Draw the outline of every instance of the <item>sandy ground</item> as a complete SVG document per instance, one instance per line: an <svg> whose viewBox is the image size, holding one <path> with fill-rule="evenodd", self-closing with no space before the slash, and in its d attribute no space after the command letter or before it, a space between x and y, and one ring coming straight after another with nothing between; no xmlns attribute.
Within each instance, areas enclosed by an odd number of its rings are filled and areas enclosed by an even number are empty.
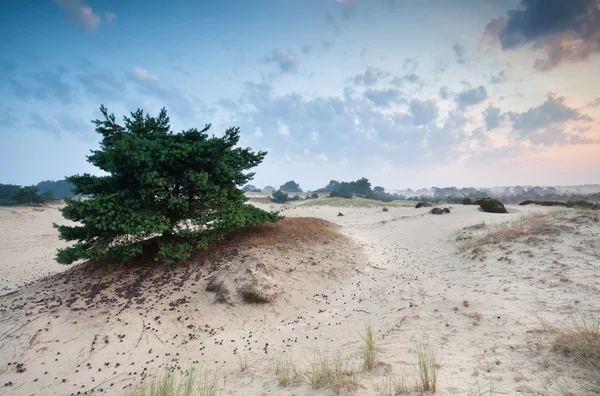
<svg viewBox="0 0 600 396"><path fill-rule="evenodd" d="M101 266L69 268L53 263L54 250L62 245L51 222L62 222L57 208L0 208L0 276L4 296L0 298L0 385L5 395L34 395L95 394L124 395L148 373L170 364L182 368L196 365L218 370L221 395L309 395L317 392L305 384L279 387L273 363L282 352L294 358L300 371L317 351L342 354L352 364L360 364L361 333L367 320L375 329L377 354L375 370L361 373L357 395L379 394L385 374L391 370L411 384L415 383L416 344L428 344L437 354L441 372L436 395L467 395L470 387L493 383L498 395L563 395L566 388L574 395L585 394L580 385L585 374L563 360L554 359L537 318L565 322L583 312L597 310L600 302L600 223L573 211L562 211L551 220L563 226L560 233L481 246L468 246L499 223L519 219L523 214L554 212L543 208L508 206L510 215L486 214L474 206L453 206L451 214L430 215L427 208L361 208L254 203L264 208L282 209L287 217L316 217L337 224L342 237L327 237L318 243L258 248L219 258L220 266L216 269L209 257L175 268L142 270L127 274ZM205 290L212 277L226 274L240 283L249 274L271 282L277 292L269 304L250 304L235 300L216 301L216 294ZM248 370L240 371L240 359L248 361ZM484 222L486 226L467 228Z"/></svg>

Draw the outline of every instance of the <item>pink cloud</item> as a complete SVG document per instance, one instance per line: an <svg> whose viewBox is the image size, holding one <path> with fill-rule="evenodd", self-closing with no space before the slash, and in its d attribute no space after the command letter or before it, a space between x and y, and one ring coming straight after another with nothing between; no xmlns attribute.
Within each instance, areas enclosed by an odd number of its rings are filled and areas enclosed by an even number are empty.
<svg viewBox="0 0 600 396"><path fill-rule="evenodd" d="M78 0L55 0L58 5L67 15L71 19L78 24L87 29L94 29L100 24L100 17L93 12L92 8Z"/></svg>

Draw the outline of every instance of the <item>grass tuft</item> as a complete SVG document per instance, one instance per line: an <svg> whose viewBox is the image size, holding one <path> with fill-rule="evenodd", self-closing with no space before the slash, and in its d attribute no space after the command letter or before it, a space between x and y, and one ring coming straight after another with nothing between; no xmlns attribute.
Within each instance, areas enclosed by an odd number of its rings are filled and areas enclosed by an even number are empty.
<svg viewBox="0 0 600 396"><path fill-rule="evenodd" d="M490 381L489 385L481 385L477 384L473 387L471 387L468 391L467 396L494 396L496 395L496 391L492 381Z"/></svg>
<svg viewBox="0 0 600 396"><path fill-rule="evenodd" d="M299 380L299 374L295 362L291 356L282 352L281 354L277 356L275 364L275 369L278 380L279 386L286 387L291 385Z"/></svg>
<svg viewBox="0 0 600 396"><path fill-rule="evenodd" d="M439 370L439 364L435 353L427 346L422 344L418 344L417 349L418 363L417 368L419 379L418 387L420 391L435 393L437 390L437 386Z"/></svg>
<svg viewBox="0 0 600 396"><path fill-rule="evenodd" d="M364 343L362 350L362 355L365 369L370 371L374 368L375 362L376 351L375 350L375 338L373 328L370 323L366 323L365 326L364 333L361 337Z"/></svg>
<svg viewBox="0 0 600 396"><path fill-rule="evenodd" d="M218 394L218 383L220 378L217 371L213 372L207 369L197 368L193 367L180 374L173 369L168 368L159 373L152 375L142 383L136 386L132 391L126 394L129 396L213 396Z"/></svg>
<svg viewBox="0 0 600 396"><path fill-rule="evenodd" d="M573 362L577 364L589 372L587 376L587 384L591 391L596 392L600 392L600 314L592 314L590 315L582 315L569 326L558 326L550 324L546 321L539 317L537 318L547 332L553 335L552 350L566 357L573 359Z"/></svg>
<svg viewBox="0 0 600 396"><path fill-rule="evenodd" d="M348 360L344 360L339 354L332 356L320 351L309 364L304 375L307 383L315 390L321 390L338 394L344 391L349 392L355 391L358 387L360 380L358 372L355 368L351 368Z"/></svg>

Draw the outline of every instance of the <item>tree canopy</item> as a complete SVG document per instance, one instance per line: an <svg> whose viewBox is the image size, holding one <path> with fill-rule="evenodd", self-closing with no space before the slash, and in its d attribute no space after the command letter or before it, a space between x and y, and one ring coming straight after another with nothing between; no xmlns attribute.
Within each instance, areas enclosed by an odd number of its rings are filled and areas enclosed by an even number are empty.
<svg viewBox="0 0 600 396"><path fill-rule="evenodd" d="M222 239L227 233L247 226L282 219L279 215L245 204L247 198L239 187L250 181L255 174L244 172L262 162L267 152L236 147L240 137L240 130L236 127L227 129L223 137L208 136L209 124L200 130L193 128L177 133L172 132L166 110L162 109L157 117L152 117L140 110L131 113L131 117L124 117L124 125L118 124L114 115L101 105L103 119L93 120L97 132L102 135L101 147L88 155L88 161L108 174L104 176L76 175L67 178L74 186L74 194L90 195L88 199L67 198L62 213L65 218L80 223L75 226L56 225L62 239L77 243L58 251L57 261L66 265L81 259L108 259L118 265L146 251L153 252L155 259L167 262L187 260L195 248L206 248L210 242Z"/></svg>
<svg viewBox="0 0 600 396"><path fill-rule="evenodd" d="M288 192L302 192L302 189L301 189L299 184L292 180L293 181L289 181L284 184L280 186L280 190Z"/></svg>
<svg viewBox="0 0 600 396"><path fill-rule="evenodd" d="M9 184L0 184L0 206L24 205L31 204L41 204L48 201L55 200L53 191L40 192L36 186L21 186Z"/></svg>

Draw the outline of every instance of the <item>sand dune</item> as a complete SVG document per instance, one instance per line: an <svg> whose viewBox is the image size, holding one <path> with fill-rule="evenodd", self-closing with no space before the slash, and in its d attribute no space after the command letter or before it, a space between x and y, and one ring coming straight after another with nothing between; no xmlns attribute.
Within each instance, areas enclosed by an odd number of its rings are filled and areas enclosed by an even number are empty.
<svg viewBox="0 0 600 396"><path fill-rule="evenodd" d="M274 205L256 200L257 207L281 209L290 220L262 233L236 235L229 243L214 248L185 265L170 267L143 266L112 270L104 263L66 267L53 263L54 251L62 245L50 223L62 221L56 207L0 209L2 284L6 294L0 299L0 385L4 385L3 394L18 395L102 394L123 395L160 367L173 366L183 370L194 365L218 372L221 395L316 394L316 390L301 380L281 387L274 368L282 353L292 358L301 373L315 353L340 354L350 367L357 367L359 385L349 393L364 395L380 394L391 370L413 387L418 377L415 370L417 344L427 344L436 354L441 372L436 395L466 395L473 386L492 383L499 394L562 395L565 388L582 395L586 372L551 351L551 335L541 329L539 317L557 324L598 308L600 297L600 226L597 213L509 206L509 215L485 214L473 206L454 206L449 215L429 215L429 208L390 207L386 213L379 207L339 207L323 204ZM372 371L362 370L360 334L369 321L375 330L376 364ZM268 303L247 303L244 290L266 297ZM249 367L242 371L241 360Z"/></svg>

